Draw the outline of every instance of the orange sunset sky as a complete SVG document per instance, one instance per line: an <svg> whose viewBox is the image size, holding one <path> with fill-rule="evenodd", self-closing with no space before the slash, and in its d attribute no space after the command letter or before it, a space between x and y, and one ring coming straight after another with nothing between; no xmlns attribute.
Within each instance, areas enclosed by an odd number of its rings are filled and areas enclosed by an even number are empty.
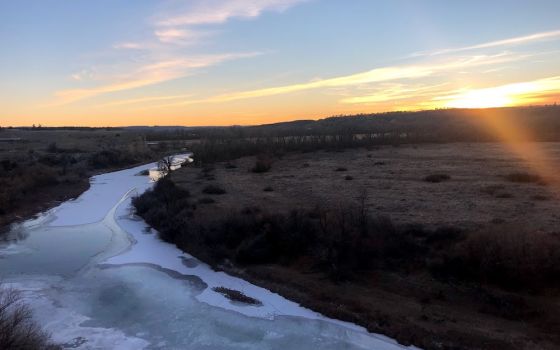
<svg viewBox="0 0 560 350"><path fill-rule="evenodd" d="M443 1L385 0L381 1L289 0L194 0L190 1L160 0L105 2L85 0L22 1L9 0L0 2L0 77L0 126L41 124L47 126L71 125L104 126L141 125L208 125L257 124L299 119L314 119L332 115L440 108L469 108L545 104L560 102L560 1Z"/></svg>

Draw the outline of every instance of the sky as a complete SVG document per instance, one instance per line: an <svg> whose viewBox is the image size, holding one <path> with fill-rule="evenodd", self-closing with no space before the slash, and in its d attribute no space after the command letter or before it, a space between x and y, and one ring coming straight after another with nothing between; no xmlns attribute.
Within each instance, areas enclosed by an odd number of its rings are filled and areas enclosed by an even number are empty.
<svg viewBox="0 0 560 350"><path fill-rule="evenodd" d="M238 125L259 124L301 119L316 119L334 115L442 108L468 108L547 104L560 102L560 1L556 0L456 0L66 0L0 0L0 126L41 124L45 126L201 125Z"/></svg>

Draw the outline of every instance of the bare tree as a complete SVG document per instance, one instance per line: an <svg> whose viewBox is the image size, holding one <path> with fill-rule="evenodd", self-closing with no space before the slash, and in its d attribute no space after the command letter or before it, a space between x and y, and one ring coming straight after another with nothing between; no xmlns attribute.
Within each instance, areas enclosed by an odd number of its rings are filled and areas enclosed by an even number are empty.
<svg viewBox="0 0 560 350"><path fill-rule="evenodd" d="M0 349L39 350L49 350L60 349L60 347L51 343L49 335L41 329L37 323L33 320L31 311L29 307L23 303L20 292L12 288L7 288L0 286Z"/></svg>
<svg viewBox="0 0 560 350"><path fill-rule="evenodd" d="M167 176L173 169L172 168L174 161L175 156L169 155L171 156L166 156L159 160L157 165L158 169L161 173L163 177Z"/></svg>

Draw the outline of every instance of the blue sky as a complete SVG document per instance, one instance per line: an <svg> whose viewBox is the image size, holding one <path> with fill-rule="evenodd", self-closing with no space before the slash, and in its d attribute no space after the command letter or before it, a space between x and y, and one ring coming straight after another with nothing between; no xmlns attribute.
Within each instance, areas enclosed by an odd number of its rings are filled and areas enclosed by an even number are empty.
<svg viewBox="0 0 560 350"><path fill-rule="evenodd" d="M446 107L482 107L555 102L560 90L560 1L545 1L297 0L0 0L0 102L4 107L0 113L0 125L42 124L47 125L126 125L135 124L198 125L251 124L305 118L319 118L334 114Z"/></svg>

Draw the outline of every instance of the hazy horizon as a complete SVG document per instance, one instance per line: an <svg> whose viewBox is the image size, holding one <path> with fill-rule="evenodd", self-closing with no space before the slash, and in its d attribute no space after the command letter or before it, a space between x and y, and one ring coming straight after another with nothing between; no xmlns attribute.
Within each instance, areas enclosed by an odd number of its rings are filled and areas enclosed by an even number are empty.
<svg viewBox="0 0 560 350"><path fill-rule="evenodd" d="M497 110L521 108L544 108L558 106L555 101L550 104L528 105L493 107L471 108L440 108L428 109L406 110L400 110L373 112L372 113L364 112L353 114L346 114L317 116L313 118L288 119L279 121L268 122L257 124L217 124L213 125L163 124L144 124L100 125L82 125L78 124L68 125L44 125L39 123L35 123L27 125L3 125L0 127L11 128L32 128L34 127L41 128L122 128L211 128L246 127L272 125L284 123L293 123L305 121L319 121L330 118L368 116L382 116L390 114L400 115L401 114L446 111L478 111Z"/></svg>
<svg viewBox="0 0 560 350"><path fill-rule="evenodd" d="M3 44L0 69L3 78L0 84L0 126L32 125L55 126L105 126L150 125L204 126L253 125L305 119L317 119L335 115L443 108L476 108L551 104L560 100L560 26L557 21L560 5L557 1L509 1L507 5L477 1L454 3L433 0L420 2L406 0L373 2L363 0L350 3L325 0L298 0L126 1L110 4L81 0L70 3L62 0L43 2L29 1L5 1L0 4L0 38Z"/></svg>

